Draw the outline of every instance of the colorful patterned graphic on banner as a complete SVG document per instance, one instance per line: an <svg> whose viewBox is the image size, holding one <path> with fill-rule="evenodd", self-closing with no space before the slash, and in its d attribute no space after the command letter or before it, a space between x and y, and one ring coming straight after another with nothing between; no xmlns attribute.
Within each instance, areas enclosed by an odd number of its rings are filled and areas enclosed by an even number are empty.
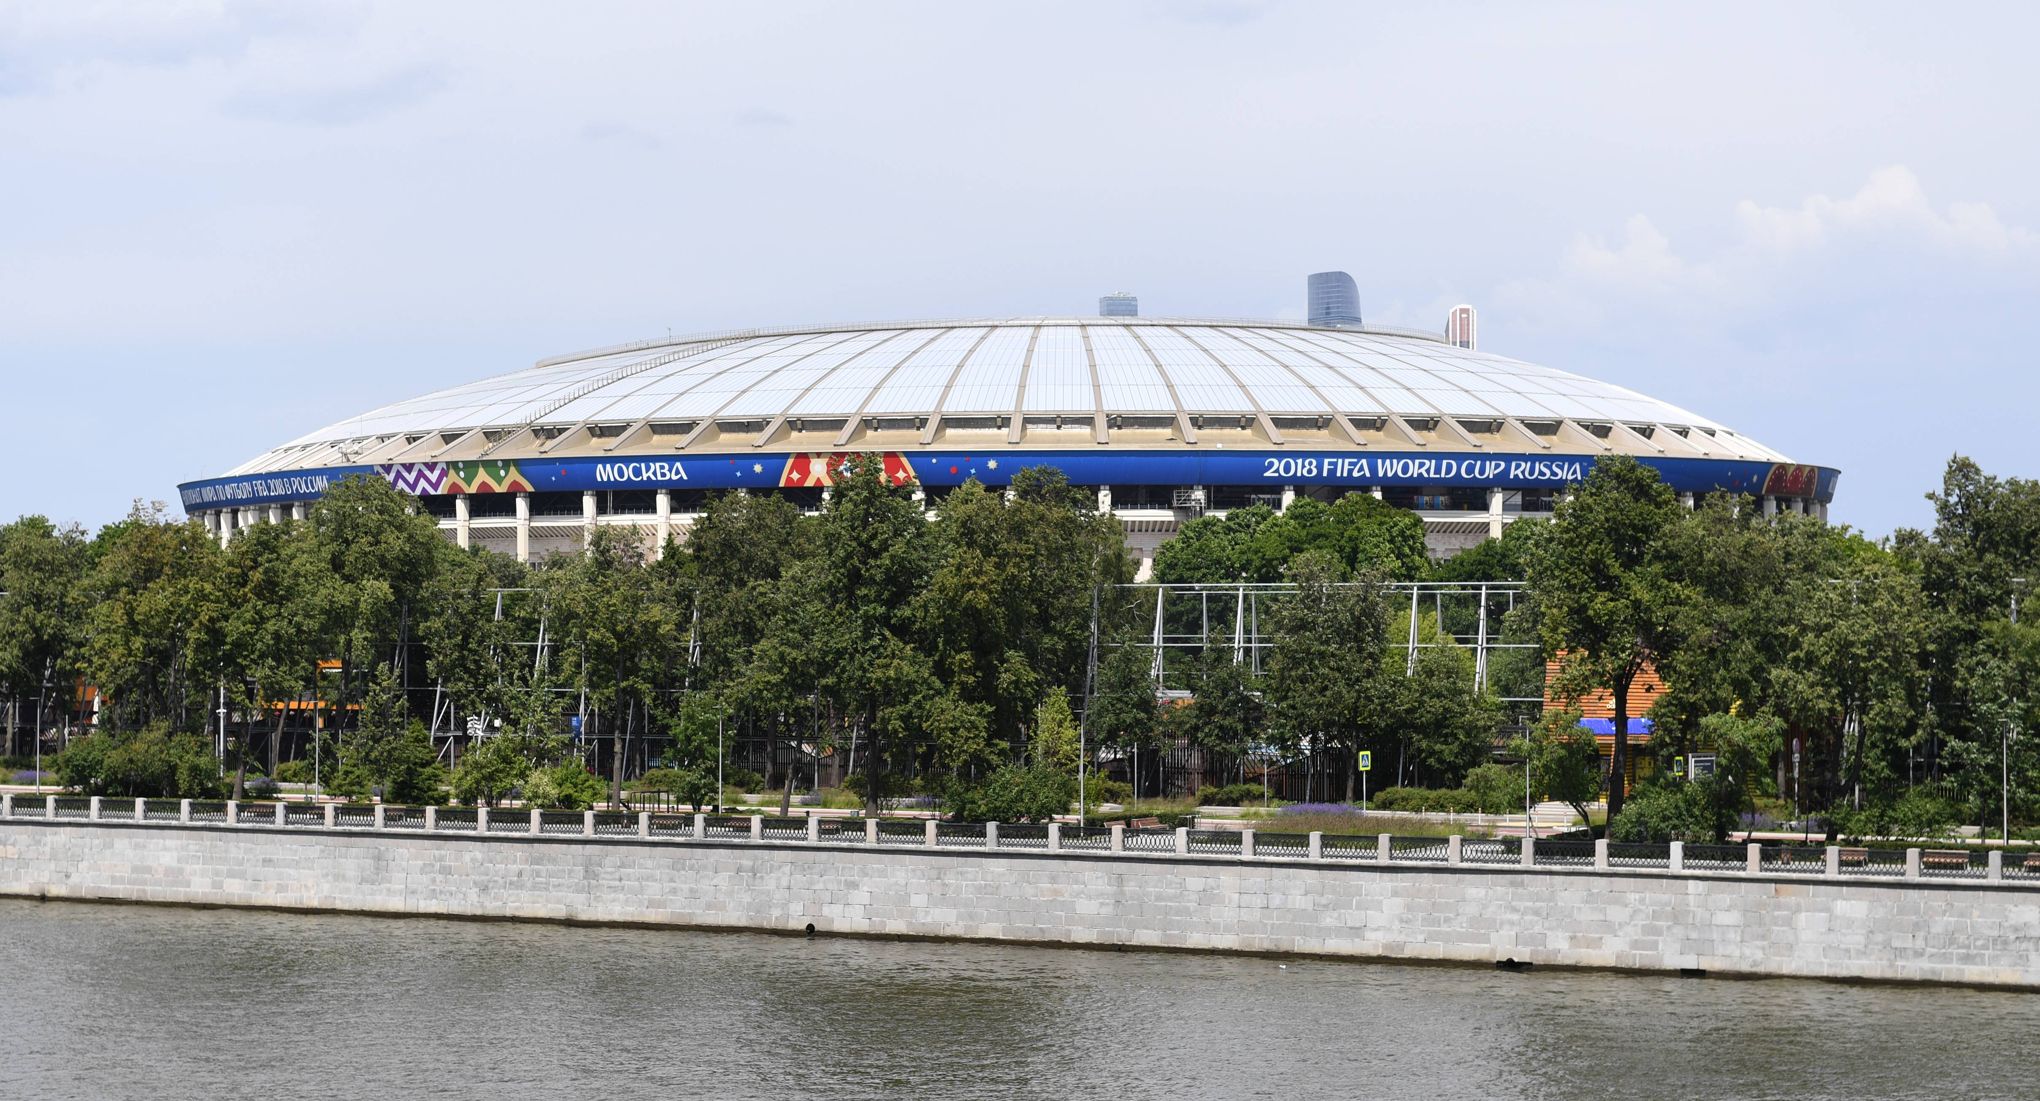
<svg viewBox="0 0 2040 1101"><path fill-rule="evenodd" d="M401 463L375 466L376 473L386 479L399 491L419 496L445 493L447 470L445 463Z"/></svg>
<svg viewBox="0 0 2040 1101"><path fill-rule="evenodd" d="M1818 484L1819 468L1811 465L1778 464L1773 466L1766 480L1762 493L1766 495L1793 497L1812 497Z"/></svg>
<svg viewBox="0 0 2040 1101"><path fill-rule="evenodd" d="M451 493L487 493L532 492L534 487L520 472L516 463L503 461L463 461L449 463L445 491Z"/></svg>
<svg viewBox="0 0 2040 1101"><path fill-rule="evenodd" d="M790 456L785 464L779 484L784 487L832 486L848 465L858 459L872 457L864 453L803 453ZM913 467L905 456L896 451L879 454L885 479L893 485L908 485L918 480Z"/></svg>

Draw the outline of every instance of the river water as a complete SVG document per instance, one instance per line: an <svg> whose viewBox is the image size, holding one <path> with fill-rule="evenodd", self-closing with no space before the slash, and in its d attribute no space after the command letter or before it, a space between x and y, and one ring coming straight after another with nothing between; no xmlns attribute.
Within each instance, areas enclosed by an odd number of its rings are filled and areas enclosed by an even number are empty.
<svg viewBox="0 0 2040 1101"><path fill-rule="evenodd" d="M0 900L0 1097L32 1099L307 1097L854 1099L871 1098L1211 1098L1818 1098L2040 1098L2034 1043L2040 996L1938 988L1684 979L1553 971L1513 974L1466 968L945 944Z"/></svg>

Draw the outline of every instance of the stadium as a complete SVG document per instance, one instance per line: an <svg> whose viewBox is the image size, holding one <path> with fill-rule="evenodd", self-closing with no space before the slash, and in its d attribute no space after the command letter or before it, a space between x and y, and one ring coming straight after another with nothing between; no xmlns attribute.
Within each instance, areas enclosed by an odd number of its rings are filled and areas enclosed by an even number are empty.
<svg viewBox="0 0 2040 1101"><path fill-rule="evenodd" d="M1826 514L1837 471L1801 463L1707 418L1610 383L1475 350L1470 307L1455 309L1450 335L1374 327L1320 310L1314 277L1311 322L1126 317L1128 295L1100 303L1118 316L1036 317L757 329L641 342L544 360L529 368L387 405L301 436L221 476L179 486L184 507L224 540L239 528L296 514L338 478L374 474L415 495L459 545L487 548L528 561L581 546L599 525L639 528L653 548L683 533L711 495L733 489L782 494L818 510L841 463L855 456L879 456L889 477L935 508L944 494L971 479L996 487L1027 466L1056 466L1120 520L1145 575L1155 549L1192 517L1365 491L1422 516L1431 553L1444 557L1492 536L1518 518L1540 516L1604 454L1635 455L1685 498L1721 490L1759 498L1764 509Z"/></svg>

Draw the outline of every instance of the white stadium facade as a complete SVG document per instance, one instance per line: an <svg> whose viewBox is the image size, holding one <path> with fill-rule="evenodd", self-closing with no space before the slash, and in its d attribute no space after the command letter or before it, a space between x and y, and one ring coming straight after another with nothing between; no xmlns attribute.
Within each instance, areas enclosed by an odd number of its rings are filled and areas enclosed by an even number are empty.
<svg viewBox="0 0 2040 1101"><path fill-rule="evenodd" d="M862 456L881 459L888 476L936 508L942 495L971 478L996 487L1027 466L1056 466L1120 520L1145 567L1157 546L1190 519L1258 503L1281 509L1297 499L1369 492L1423 517L1432 553L1446 556L1542 513L1602 455L1628 454L1655 468L1683 498L1722 490L1759 498L1764 509L1825 513L1838 472L1800 463L1709 419L1622 387L1472 349L1472 339L1358 325L1106 316L1014 318L762 329L642 342L546 360L526 369L384 406L287 442L225 475L180 486L184 507L226 540L236 529L297 514L338 478L377 475L417 497L453 540L530 560L580 547L598 526L642 529L651 548L684 531L712 495L734 489L784 494L817 510L842 463Z"/></svg>

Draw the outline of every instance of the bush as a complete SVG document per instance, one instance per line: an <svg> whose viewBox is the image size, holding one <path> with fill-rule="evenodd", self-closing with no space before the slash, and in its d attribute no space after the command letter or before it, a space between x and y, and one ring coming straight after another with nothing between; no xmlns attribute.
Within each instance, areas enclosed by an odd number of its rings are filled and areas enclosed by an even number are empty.
<svg viewBox="0 0 2040 1101"><path fill-rule="evenodd" d="M398 730L383 731L365 727L350 733L340 743L337 765L325 776L327 791L354 799L366 799L378 793L384 802L412 805L438 801L439 792L445 781L445 770L436 761L436 751L422 723L413 722Z"/></svg>
<svg viewBox="0 0 2040 1101"><path fill-rule="evenodd" d="M1266 797L1266 790L1261 784L1249 783L1234 783L1221 786L1204 786L1197 791L1196 800L1201 805L1224 806L1260 806Z"/></svg>
<svg viewBox="0 0 2040 1101"><path fill-rule="evenodd" d="M975 784L959 784L950 793L947 800L952 818L965 821L1022 822L1045 821L1068 811L1076 796L1076 779L1055 769L1006 765Z"/></svg>
<svg viewBox="0 0 2040 1101"><path fill-rule="evenodd" d="M460 757L452 774L451 789L455 799L480 805L495 805L526 779L531 769L519 746L510 735L497 735L472 746Z"/></svg>
<svg viewBox="0 0 2040 1101"><path fill-rule="evenodd" d="M76 740L55 758L54 769L62 785L88 795L155 798L219 798L226 790L208 740L194 735L171 733L166 725L155 724L135 733L101 732Z"/></svg>
<svg viewBox="0 0 2040 1101"><path fill-rule="evenodd" d="M524 781L525 801L532 806L551 809L572 810L586 810L605 800L608 790L606 781L585 769L578 761L568 761L550 767L533 770Z"/></svg>
<svg viewBox="0 0 2040 1101"><path fill-rule="evenodd" d="M1859 811L1837 808L1828 813L1840 834L1855 839L1866 837L1937 838L1948 834L1961 816L1956 806L1923 790L1914 789L1893 802L1878 802Z"/></svg>
<svg viewBox="0 0 2040 1101"><path fill-rule="evenodd" d="M1710 843L1718 840L1716 813L1703 784L1672 781L1654 784L1640 789L1629 797L1620 814L1609 824L1608 837L1614 841L1663 843L1674 841Z"/></svg>
<svg viewBox="0 0 2040 1101"><path fill-rule="evenodd" d="M1124 804L1133 798L1133 790L1131 784L1093 772L1087 772L1083 782L1090 804L1111 803Z"/></svg>
<svg viewBox="0 0 2040 1101"><path fill-rule="evenodd" d="M275 771L275 778L278 782L301 785L308 785L314 782L315 775L313 763L310 759L296 759L280 762Z"/></svg>
<svg viewBox="0 0 2040 1101"><path fill-rule="evenodd" d="M761 774L749 769L726 769L724 771L724 782L726 786L741 792L750 793L761 792L767 790L765 779Z"/></svg>
<svg viewBox="0 0 2040 1101"><path fill-rule="evenodd" d="M692 768L657 768L645 773L629 785L634 790L667 792L679 801L687 803L698 811L714 799L716 792L715 778L712 773Z"/></svg>
<svg viewBox="0 0 2040 1101"><path fill-rule="evenodd" d="M1471 800L1477 812L1488 814L1504 814L1520 812L1524 805L1524 774L1517 769L1494 763L1487 763L1477 766L1468 772L1463 789L1471 793Z"/></svg>
<svg viewBox="0 0 2040 1101"><path fill-rule="evenodd" d="M879 800L882 806L894 803L914 793L914 783L912 778L894 773L887 773L882 775L879 791ZM857 806L862 806L872 780L869 772L859 772L844 779L842 789L857 798Z"/></svg>
<svg viewBox="0 0 2040 1101"><path fill-rule="evenodd" d="M1369 802L1371 809L1390 811L1465 814L1478 812L1477 797L1467 789L1437 789L1392 787L1373 794Z"/></svg>

